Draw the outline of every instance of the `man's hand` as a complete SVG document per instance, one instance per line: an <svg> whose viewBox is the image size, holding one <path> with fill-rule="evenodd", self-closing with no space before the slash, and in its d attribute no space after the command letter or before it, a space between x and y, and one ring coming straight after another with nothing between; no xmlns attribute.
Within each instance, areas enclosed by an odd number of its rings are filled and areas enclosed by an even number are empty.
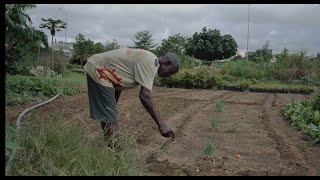
<svg viewBox="0 0 320 180"><path fill-rule="evenodd" d="M159 129L162 136L166 137L170 137L175 138L175 135L172 129L171 128L164 124L165 125L160 126Z"/></svg>
<svg viewBox="0 0 320 180"><path fill-rule="evenodd" d="M166 137L170 137L175 138L175 136L173 130L165 124L165 123L161 118L158 112L156 111L151 99L151 91L143 86L141 86L140 94L139 97L142 103L145 108L149 113L152 117L158 126L160 132L162 136Z"/></svg>

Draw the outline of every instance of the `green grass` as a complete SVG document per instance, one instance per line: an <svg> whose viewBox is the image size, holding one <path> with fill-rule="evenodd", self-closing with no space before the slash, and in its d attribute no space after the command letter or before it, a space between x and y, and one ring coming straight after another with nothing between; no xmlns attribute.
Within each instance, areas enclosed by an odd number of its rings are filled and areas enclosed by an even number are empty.
<svg viewBox="0 0 320 180"><path fill-rule="evenodd" d="M85 88L87 85L87 78L85 74L81 73L70 72L65 75L61 77L57 77L55 78L60 86L65 87L63 86L68 86L76 88Z"/></svg>
<svg viewBox="0 0 320 180"><path fill-rule="evenodd" d="M213 130L217 130L219 127L219 118L217 117L213 117L215 118L212 118L210 122L211 126L211 127Z"/></svg>
<svg viewBox="0 0 320 180"><path fill-rule="evenodd" d="M202 151L200 155L203 158L201 159L209 160L207 159L213 160L216 150L216 148L215 139L213 135L211 135L207 140L205 146Z"/></svg>
<svg viewBox="0 0 320 180"><path fill-rule="evenodd" d="M62 115L60 111L56 111L52 117L47 117L32 115L23 126L19 139L19 144L20 148L18 152L18 156L10 175L17 175L28 176L32 175L55 176L77 176L81 175L90 176L103 176L136 175L140 175L140 171L137 167L136 162L135 145L132 137L125 135L120 135L112 141L118 146L115 148L109 148L103 138L102 132L100 133L90 131L87 124L83 121L67 122L62 121Z"/></svg>
<svg viewBox="0 0 320 180"><path fill-rule="evenodd" d="M59 77L57 78L59 82L63 85L63 84L66 85L70 86L83 88L86 87L87 79L85 74L79 73L70 73L68 74L63 77Z"/></svg>
<svg viewBox="0 0 320 180"><path fill-rule="evenodd" d="M86 86L86 78L84 74L74 73L70 73L65 76L57 76L53 77L49 76L32 76L10 75L6 76L5 90L6 100L5 105L15 105L24 104L28 102L33 100L37 100L41 101L47 97L51 97L59 93L62 93L62 95L75 95L79 93L81 89Z"/></svg>
<svg viewBox="0 0 320 180"><path fill-rule="evenodd" d="M218 99L216 103L216 112L222 112L224 107L225 107L225 101L220 99Z"/></svg>
<svg viewBox="0 0 320 180"><path fill-rule="evenodd" d="M11 125L10 124L6 122L5 133L5 157L6 163L13 149L18 148L18 145L16 141L17 135L16 137L17 133L17 132L16 128Z"/></svg>

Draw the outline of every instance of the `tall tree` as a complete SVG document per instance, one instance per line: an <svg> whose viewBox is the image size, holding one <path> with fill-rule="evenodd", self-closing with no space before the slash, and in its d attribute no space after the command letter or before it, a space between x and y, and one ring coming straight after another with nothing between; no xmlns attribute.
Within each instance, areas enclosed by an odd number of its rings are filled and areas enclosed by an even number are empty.
<svg viewBox="0 0 320 180"><path fill-rule="evenodd" d="M82 67L83 61L88 55L89 48L88 48L86 39L85 39L84 35L80 34L78 34L76 38L76 42L73 45L74 51L73 55L74 53L74 58L76 59L80 59L80 64Z"/></svg>
<svg viewBox="0 0 320 180"><path fill-rule="evenodd" d="M102 43L98 42L99 43L94 44L94 54L99 53L105 52L104 51L104 45Z"/></svg>
<svg viewBox="0 0 320 180"><path fill-rule="evenodd" d="M37 42L42 43L46 46L48 46L47 36L42 31L38 30L31 26L32 22L30 16L25 12L27 9L31 9L36 7L36 5L30 4L6 4L5 7L5 44L6 56L5 60L8 61L14 60L17 58L11 58L14 56L21 56L20 52L32 43L30 42Z"/></svg>
<svg viewBox="0 0 320 180"><path fill-rule="evenodd" d="M45 19L46 18L42 18L40 19L44 22L42 22L39 27L41 28L45 28L49 30L50 30L52 36L52 40L51 42L52 48L51 46L52 50L51 55L52 66L54 66L53 49L53 38L55 35L56 31L60 31L60 29L65 29L67 25L67 23L59 19L55 20L51 18Z"/></svg>
<svg viewBox="0 0 320 180"><path fill-rule="evenodd" d="M111 51L109 50L119 49L120 47L120 46L115 38L112 42L108 41L106 43L104 47L105 51Z"/></svg>
<svg viewBox="0 0 320 180"><path fill-rule="evenodd" d="M95 53L94 42L92 40L88 39L85 41L85 45L87 48L87 52L85 57L84 55L84 60L88 59L87 58Z"/></svg>
<svg viewBox="0 0 320 180"><path fill-rule="evenodd" d="M167 39L163 39L161 43L161 45L156 48L156 53L158 56L162 56L169 52L172 52L177 54L178 55L182 55L185 48L185 46L187 42L187 38L183 36L179 33L168 37Z"/></svg>
<svg viewBox="0 0 320 180"><path fill-rule="evenodd" d="M226 34L221 37L222 39L223 58L228 58L234 56L237 50L237 44L235 40L230 34Z"/></svg>
<svg viewBox="0 0 320 180"><path fill-rule="evenodd" d="M149 31L145 30L142 31L138 31L135 35L134 39L133 40L134 44L134 48L138 48L147 50L151 50L157 45L153 43L154 40L151 33Z"/></svg>
<svg viewBox="0 0 320 180"><path fill-rule="evenodd" d="M272 49L270 48L270 44L269 40L261 47L263 48L257 49L257 50L253 52L249 52L249 59L250 61L261 62L261 61L264 62L270 61L270 60L272 57Z"/></svg>
<svg viewBox="0 0 320 180"><path fill-rule="evenodd" d="M289 57L289 50L286 48L284 48L281 53L276 56L277 57L277 61L280 63L285 64Z"/></svg>
<svg viewBox="0 0 320 180"><path fill-rule="evenodd" d="M36 6L37 5L29 4L6 4L5 7L5 42L8 43L12 43L12 41L17 35L21 34L24 36L36 35L37 33L31 27L32 22L30 16L24 12L28 9L35 8Z"/></svg>
<svg viewBox="0 0 320 180"><path fill-rule="evenodd" d="M208 31L206 27L204 27L200 33L197 32L193 34L193 36L189 38L186 47L186 54L188 55L192 55L197 58L203 60L211 61L219 59L229 58L236 53L237 47L237 43L231 35L226 35L222 36L219 30L215 29L213 30L209 29Z"/></svg>
<svg viewBox="0 0 320 180"><path fill-rule="evenodd" d="M73 45L74 50L73 55L73 61L76 61L76 63L79 63L80 60L80 65L82 66L88 58L94 54L104 52L104 47L102 43L98 42L99 43L94 43L92 40L88 39L87 40L83 34L78 34L76 37L76 41Z"/></svg>

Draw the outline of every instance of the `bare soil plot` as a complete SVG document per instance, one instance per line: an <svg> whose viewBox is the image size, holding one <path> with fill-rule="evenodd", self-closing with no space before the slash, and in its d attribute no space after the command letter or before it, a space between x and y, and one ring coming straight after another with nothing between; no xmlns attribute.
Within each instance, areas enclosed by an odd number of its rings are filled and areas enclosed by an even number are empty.
<svg viewBox="0 0 320 180"><path fill-rule="evenodd" d="M143 107L138 97L139 89L123 92L120 98L118 107L119 115L119 131L135 134L139 155L139 165L143 166L150 175L304 175L316 175L320 169L320 147L316 145L311 145L305 140L303 135L284 120L281 111L282 107L293 100L298 101L307 100L309 96L294 94L278 94L204 90L169 89L154 87L153 94L155 105L167 122L175 130L176 140L168 139L161 136L153 120ZM69 97L62 97L34 111L34 113L43 114L44 120L46 116L51 114L57 109L61 109L65 121L83 121L90 125L94 134L102 136L99 124L89 118L89 114L87 94L83 93L77 96ZM6 107L6 119L12 123L23 110L31 105L23 105L25 106ZM210 152L211 158L203 158L203 151L210 143L211 147ZM217 112L217 104L217 103L225 102L221 112Z"/></svg>

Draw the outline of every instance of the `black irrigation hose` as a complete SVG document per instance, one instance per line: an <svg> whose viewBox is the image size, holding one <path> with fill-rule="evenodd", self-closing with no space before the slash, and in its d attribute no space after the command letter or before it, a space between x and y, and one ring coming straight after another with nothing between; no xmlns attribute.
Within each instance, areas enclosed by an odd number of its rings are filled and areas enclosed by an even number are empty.
<svg viewBox="0 0 320 180"><path fill-rule="evenodd" d="M32 110L48 103L52 101L57 98L60 94L60 93L58 94L52 98L39 104L33 106L26 109L18 116L15 126L17 129L17 134L19 131L22 120L26 113L27 113ZM8 175L11 169L11 163L14 159L16 157L17 149L18 148L14 148L12 152L9 157L6 167L6 175Z"/></svg>

